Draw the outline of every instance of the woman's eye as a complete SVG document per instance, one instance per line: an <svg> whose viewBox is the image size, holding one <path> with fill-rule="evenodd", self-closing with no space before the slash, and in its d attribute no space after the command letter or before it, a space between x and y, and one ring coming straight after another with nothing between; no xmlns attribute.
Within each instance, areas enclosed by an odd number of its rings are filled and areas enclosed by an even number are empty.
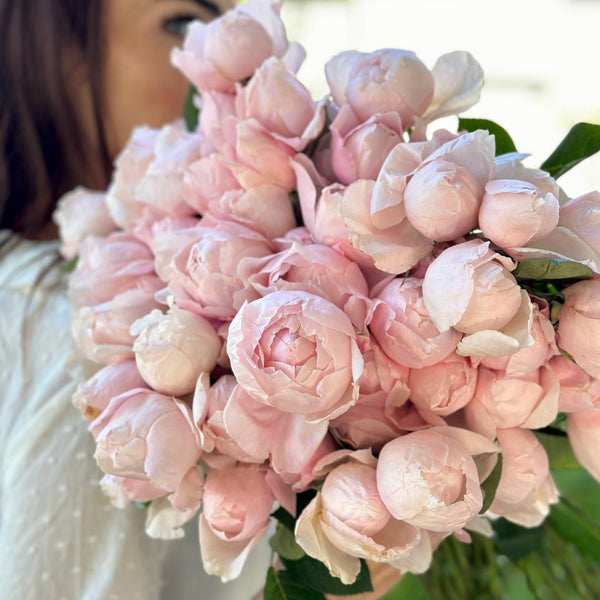
<svg viewBox="0 0 600 600"><path fill-rule="evenodd" d="M183 38L185 36L188 27L191 22L198 19L198 15L179 15L165 20L163 26L164 30L179 37Z"/></svg>

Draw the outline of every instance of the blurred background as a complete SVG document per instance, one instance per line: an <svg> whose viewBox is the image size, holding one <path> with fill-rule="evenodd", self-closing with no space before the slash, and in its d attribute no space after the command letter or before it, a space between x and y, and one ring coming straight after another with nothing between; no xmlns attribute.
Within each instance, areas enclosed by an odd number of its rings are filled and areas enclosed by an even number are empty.
<svg viewBox="0 0 600 600"><path fill-rule="evenodd" d="M328 92L323 67L327 60L341 51L352 49L367 52L386 47L412 50L431 69L440 55L456 50L468 50L481 65L486 76L480 102L462 116L491 119L506 129L520 152L532 154L524 164L537 167L559 143L575 123L582 121L600 124L600 80L598 31L600 27L600 0L594 0L375 0L283 0L282 13L290 40L298 41L305 47L308 56L298 75L316 98ZM561 177L560 184L570 197L600 189L600 153ZM456 131L456 119L443 121L443 126Z"/></svg>

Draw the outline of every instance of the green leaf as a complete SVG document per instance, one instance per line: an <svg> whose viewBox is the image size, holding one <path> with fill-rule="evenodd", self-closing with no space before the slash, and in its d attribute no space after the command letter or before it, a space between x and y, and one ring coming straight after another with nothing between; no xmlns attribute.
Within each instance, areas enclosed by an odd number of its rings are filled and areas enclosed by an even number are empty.
<svg viewBox="0 0 600 600"><path fill-rule="evenodd" d="M288 527L278 523L275 534L269 539L269 543L272 549L281 557L292 560L297 560L302 558L305 554L304 550L296 542L294 534Z"/></svg>
<svg viewBox="0 0 600 600"><path fill-rule="evenodd" d="M280 558L290 576L296 581L313 589L327 594L342 595L352 595L373 590L371 582L368 568L365 561L361 560L361 569L354 583L347 585L343 583L337 577L333 577L329 572L328 568L322 563L314 558L305 555L301 560L290 560L283 558Z"/></svg>
<svg viewBox="0 0 600 600"><path fill-rule="evenodd" d="M548 456L550 469L579 469L581 466L575 457L568 439L565 435L558 435L537 431L533 431L536 437L544 447Z"/></svg>
<svg viewBox="0 0 600 600"><path fill-rule="evenodd" d="M135 508L139 510L145 510L151 503L151 501L133 501L132 503Z"/></svg>
<svg viewBox="0 0 600 600"><path fill-rule="evenodd" d="M80 255L76 255L76 256L69 260L63 263L62 263L61 267L64 272L70 273L74 271L77 265L78 260Z"/></svg>
<svg viewBox="0 0 600 600"><path fill-rule="evenodd" d="M295 527L296 518L283 508L281 506L270 515L275 518L280 523L292 531L294 531ZM296 495L296 514L299 515L310 502L316 494L316 490L311 489Z"/></svg>
<svg viewBox="0 0 600 600"><path fill-rule="evenodd" d="M520 262L512 273L518 281L567 280L573 280L592 279L594 275L593 271L588 267L582 263L565 259L556 259L530 258Z"/></svg>
<svg viewBox="0 0 600 600"><path fill-rule="evenodd" d="M492 503L500 480L502 468L502 455L498 455L498 460L492 471L481 485L481 487L484 493L484 499L482 508L479 513L483 513L487 511Z"/></svg>
<svg viewBox="0 0 600 600"><path fill-rule="evenodd" d="M600 525L587 518L564 499L557 504L553 505L550 513L545 522L561 535L561 537L573 543L582 554L597 561L600 561Z"/></svg>
<svg viewBox="0 0 600 600"><path fill-rule="evenodd" d="M188 131L195 131L198 124L199 116L199 111L194 102L194 98L198 93L197 89L192 85L190 85L188 93L185 100L183 111L184 118Z"/></svg>
<svg viewBox="0 0 600 600"><path fill-rule="evenodd" d="M317 591L307 588L291 578L290 574L284 571L276 571L271 567L268 571L263 594L263 600L325 600L325 596Z"/></svg>
<svg viewBox="0 0 600 600"><path fill-rule="evenodd" d="M529 528L524 528L510 522L503 518L491 522L496 535L494 540L494 544L498 552L504 555L513 561L517 561L540 548L544 539L543 527Z"/></svg>
<svg viewBox="0 0 600 600"><path fill-rule="evenodd" d="M568 171L582 161L600 150L600 125L585 123L578 123L571 128L566 136L550 156L542 163L541 168L546 171L556 179Z"/></svg>
<svg viewBox="0 0 600 600"><path fill-rule="evenodd" d="M479 119L459 118L458 127L458 131L465 130L470 132L482 129L487 131L495 136L496 156L512 152L516 152L516 146L506 130L496 123L490 120L484 119Z"/></svg>
<svg viewBox="0 0 600 600"><path fill-rule="evenodd" d="M415 574L407 573L401 577L399 582L379 600L432 600L432 597L423 583Z"/></svg>

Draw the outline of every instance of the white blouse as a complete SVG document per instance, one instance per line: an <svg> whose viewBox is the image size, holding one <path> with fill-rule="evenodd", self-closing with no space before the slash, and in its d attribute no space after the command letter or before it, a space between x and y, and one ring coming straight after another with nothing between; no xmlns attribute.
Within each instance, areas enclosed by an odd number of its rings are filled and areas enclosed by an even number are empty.
<svg viewBox="0 0 600 600"><path fill-rule="evenodd" d="M240 578L225 585L203 571L197 537L197 518L189 522L184 539L168 541L150 539L144 532L144 513L131 506L125 509L114 508L99 489L101 474L93 458L93 440L71 399L75 384L68 370L72 349L70 330L71 308L66 296L65 273L53 264L58 246L56 242L31 242L12 237L0 251L0 598L7 600L185 600L249 599L262 587L270 557L266 542L253 552Z"/></svg>

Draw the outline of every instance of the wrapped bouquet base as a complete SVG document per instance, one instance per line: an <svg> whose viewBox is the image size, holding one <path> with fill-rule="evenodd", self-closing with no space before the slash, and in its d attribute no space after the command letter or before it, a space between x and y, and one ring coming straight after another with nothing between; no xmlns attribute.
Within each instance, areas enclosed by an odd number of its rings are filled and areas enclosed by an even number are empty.
<svg viewBox="0 0 600 600"><path fill-rule="evenodd" d="M57 212L65 258L78 258L70 282L74 335L83 356L99 365L96 375L80 384L74 398L96 441L103 488L117 506L133 501L147 509L147 533L154 537L177 538L188 520L197 519L203 568L227 581L241 574L247 555L278 521L271 542L275 557L263 591L266 600L363 593L371 589L367 562L395 568L402 589L420 581L435 598L502 597L502 561L516 558L535 597L571 584L584 597L597 597L598 529L560 497L551 469L581 464L599 481L600 403L600 270L600 192L569 198L555 178L600 148L598 126L579 123L541 168L527 167L505 131L490 121L459 119L456 132L435 128L436 119L464 112L478 101L484 75L472 55L459 51L443 55L430 69L410 50L346 51L334 57L324 66L331 93L315 101L295 75L304 55L301 46L288 41L275 0L249 0L210 24L194 23L172 60L194 86L185 120L158 129L138 128L116 162L112 183L104 194L78 189L64 197ZM578 563L580 555L591 561L586 573ZM546 550L529 553L541 539Z"/></svg>

